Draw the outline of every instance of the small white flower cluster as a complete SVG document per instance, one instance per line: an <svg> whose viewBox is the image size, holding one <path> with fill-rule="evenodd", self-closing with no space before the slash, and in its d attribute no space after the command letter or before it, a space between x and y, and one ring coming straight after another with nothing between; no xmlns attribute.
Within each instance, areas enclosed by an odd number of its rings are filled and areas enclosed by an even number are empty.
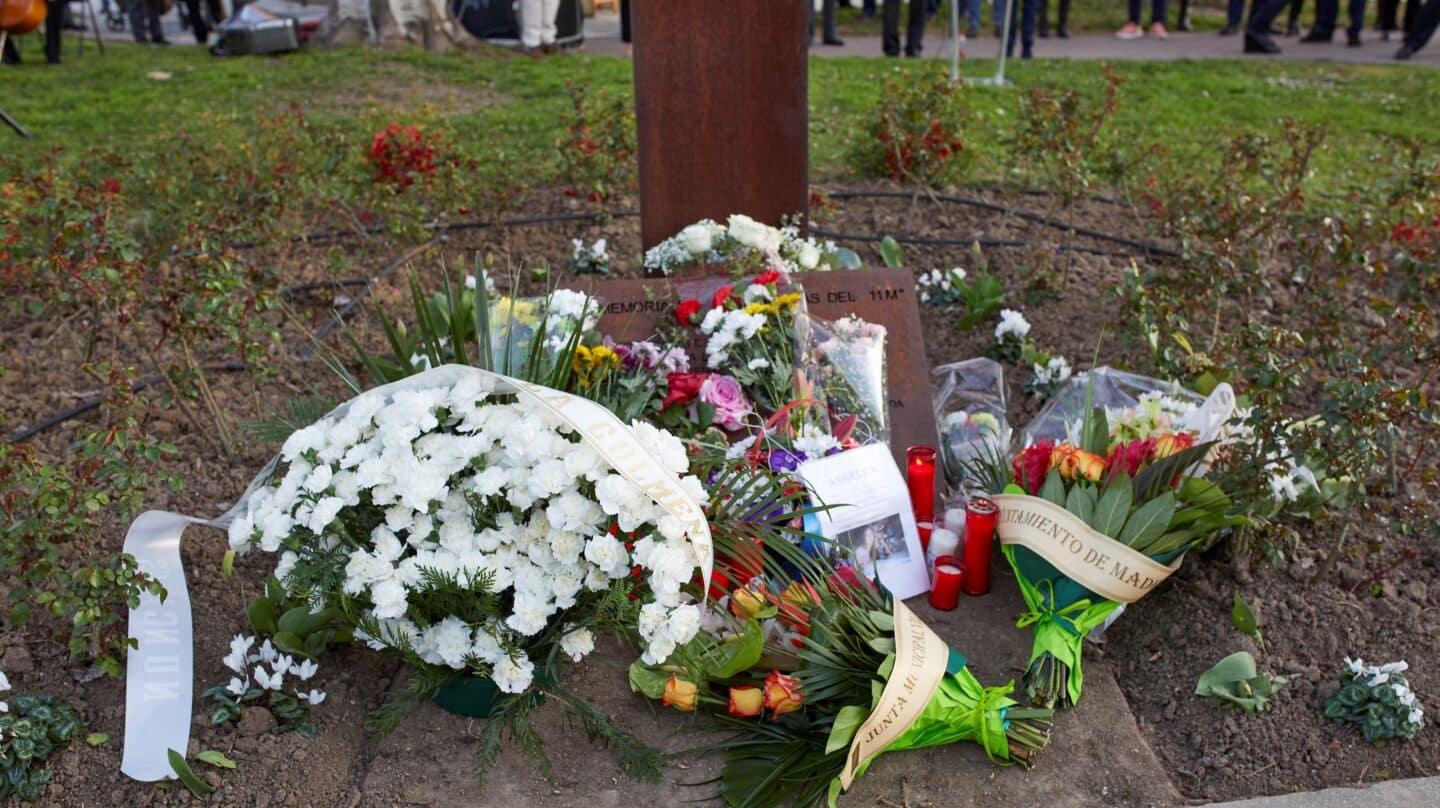
<svg viewBox="0 0 1440 808"><path fill-rule="evenodd" d="M758 254L765 259L766 268L787 273L815 270L820 267L824 258L837 250L831 242L818 242L812 238L800 239L798 228L791 226L776 228L756 221L748 216L736 214L729 217L725 226L706 219L691 225L647 251L644 264L647 269L668 274L675 270L693 265L723 263Z"/></svg>
<svg viewBox="0 0 1440 808"><path fill-rule="evenodd" d="M570 267L571 271L578 274L591 273L608 274L610 267L607 249L607 240L603 237L598 239L591 245L587 247L580 238L572 238L573 249Z"/></svg>
<svg viewBox="0 0 1440 808"><path fill-rule="evenodd" d="M560 338L559 347L567 343L573 330L577 325L583 331L593 330L599 321L601 310L600 302L595 298L583 292L566 289L556 289L549 295L545 309L547 329L553 332L552 340ZM563 322L557 324L556 317Z"/></svg>
<svg viewBox="0 0 1440 808"><path fill-rule="evenodd" d="M1408 670L1408 663L1402 660L1376 666L1372 665L1367 666L1361 657L1353 660L1346 656L1345 664L1354 679L1372 688L1389 682L1398 702L1409 710L1407 718L1410 724L1420 724L1424 718L1423 706L1407 685L1400 682L1390 682L1392 674L1399 674Z"/></svg>
<svg viewBox="0 0 1440 808"><path fill-rule="evenodd" d="M727 310L720 308L712 308L707 312L700 325L700 331L709 337L706 344L707 365L712 369L720 369L729 358L731 348L738 343L751 339L767 324L766 315L759 313L748 313L742 308Z"/></svg>
<svg viewBox="0 0 1440 808"><path fill-rule="evenodd" d="M1034 380L1037 388L1057 385L1069 379L1072 374L1072 369L1067 360L1062 356L1056 356L1051 358L1044 364L1037 363L1033 365Z"/></svg>
<svg viewBox="0 0 1440 808"><path fill-rule="evenodd" d="M318 665L310 660L295 660L290 656L279 653L268 638L254 653L250 652L255 643L255 636L237 635L231 640L230 653L223 658L223 665L238 675L231 678L225 690L238 698L250 690L252 675L256 686L263 690L279 692L283 690L285 675L293 675L303 682L307 682L318 672ZM312 705L318 705L325 700L327 694L317 689L304 690L297 686L293 692L296 698Z"/></svg>
<svg viewBox="0 0 1440 808"><path fill-rule="evenodd" d="M920 290L919 298L921 303L929 303L940 306L949 306L963 301L964 284L967 274L963 268L955 267L948 270L933 269L919 274L916 279Z"/></svg>
<svg viewBox="0 0 1440 808"><path fill-rule="evenodd" d="M529 686L534 667L520 647L575 605L582 590L602 592L637 565L646 568L655 606L664 619L641 634L659 660L687 639L682 587L699 564L681 521L665 513L646 492L615 472L599 454L545 410L490 401L491 383L472 375L451 386L358 396L343 411L291 435L280 452L286 468L280 482L256 491L230 529L230 546L240 552L254 545L280 556L275 575L284 583L302 560L346 548L343 593L371 603L361 616L379 624L378 636L356 636L376 648L412 648L425 662L460 669L486 666L504 692L522 692ZM412 598L428 590L438 573L467 591L477 575L489 576L493 593L507 597L508 613L472 625L451 614L412 614ZM674 475L688 471L686 447L671 434L637 420L630 428ZM357 506L383 514L383 522L359 537L345 514ZM613 521L620 531L644 533L632 552L607 529ZM703 502L707 496L698 478L683 476L680 484L693 499ZM578 633L561 647L583 656L591 642Z"/></svg>
<svg viewBox="0 0 1440 808"><path fill-rule="evenodd" d="M800 427L793 442L794 449L805 454L808 459L815 459L823 457L840 447L839 441L825 430L814 424L807 422Z"/></svg>
<svg viewBox="0 0 1440 808"><path fill-rule="evenodd" d="M1016 341L1023 341L1031 330L1031 326L1021 312L1010 309L1002 309L1000 313L1000 320L993 331L996 343L1003 343L1008 339Z"/></svg>
<svg viewBox="0 0 1440 808"><path fill-rule="evenodd" d="M5 692L11 690L11 685L5 673L0 672L0 692ZM5 713L9 712L8 702L0 701L0 713Z"/></svg>
<svg viewBox="0 0 1440 808"><path fill-rule="evenodd" d="M487 295L492 296L496 295L496 288L494 280L485 272L482 269L479 273L479 278L483 280L483 287ZM470 290L477 290L477 275L468 275L465 279L465 287Z"/></svg>

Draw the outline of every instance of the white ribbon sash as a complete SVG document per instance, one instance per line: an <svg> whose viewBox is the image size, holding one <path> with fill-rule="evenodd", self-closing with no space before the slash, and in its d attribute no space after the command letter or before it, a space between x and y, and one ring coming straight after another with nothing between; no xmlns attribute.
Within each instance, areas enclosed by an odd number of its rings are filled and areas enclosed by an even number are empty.
<svg viewBox="0 0 1440 808"><path fill-rule="evenodd" d="M1134 602L1150 592L1158 584L1179 568L1182 559L1178 558L1169 566L1161 564L1126 545L1094 530L1082 520L1058 505L1039 497L1012 494L993 497L1000 509L997 531L1002 543L1022 546L1035 552L1065 575L1101 597L1122 603Z"/></svg>
<svg viewBox="0 0 1440 808"><path fill-rule="evenodd" d="M857 730L848 751L845 766L839 776L841 786L848 791L861 764L881 752L904 734L923 712L946 674L949 652L947 644L897 598L894 602L894 634L896 646L896 659L890 676L883 688L875 708Z"/></svg>
<svg viewBox="0 0 1440 808"><path fill-rule="evenodd" d="M137 780L152 781L174 777L166 750L184 753L188 746L193 694L193 635L190 603L179 550L184 529L193 522L223 529L245 508L250 496L267 482L278 461L273 459L226 514L211 521L167 512L147 511L135 519L127 533L123 551L134 556L140 569L157 579L168 592L164 603L146 594L129 616L129 634L139 642L127 657L125 735L121 772ZM387 396L410 390L452 386L471 376L493 386L494 394L514 394L520 402L544 409L577 432L618 474L648 493L665 512L681 521L695 550L703 581L702 591L708 591L713 567L713 544L702 506L687 494L676 476L613 413L598 404L576 396L473 367L448 364L363 393ZM340 418L349 406L347 401L324 418Z"/></svg>

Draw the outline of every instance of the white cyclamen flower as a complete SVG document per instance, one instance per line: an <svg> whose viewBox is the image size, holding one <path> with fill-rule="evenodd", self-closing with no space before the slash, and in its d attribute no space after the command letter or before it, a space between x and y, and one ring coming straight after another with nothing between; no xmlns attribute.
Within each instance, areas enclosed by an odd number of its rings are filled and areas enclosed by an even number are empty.
<svg viewBox="0 0 1440 808"><path fill-rule="evenodd" d="M249 689L249 683L248 679L242 679L238 677L232 677L226 689L230 693L238 697L243 695Z"/></svg>
<svg viewBox="0 0 1440 808"><path fill-rule="evenodd" d="M325 699L327 694L316 689L312 689L307 693L296 690L296 696L299 700L308 702L313 706L322 703Z"/></svg>
<svg viewBox="0 0 1440 808"><path fill-rule="evenodd" d="M263 666L256 666L253 671L253 676L257 685L263 689L278 691L283 687L284 671L277 671L272 674L267 672Z"/></svg>
<svg viewBox="0 0 1440 808"><path fill-rule="evenodd" d="M310 660L304 660L297 664L292 664L289 670L291 674L298 676L302 681L311 679L318 670L318 665L314 662Z"/></svg>
<svg viewBox="0 0 1440 808"><path fill-rule="evenodd" d="M997 342L1003 342L1007 337L1022 341L1032 328L1021 312L1009 309L1002 309L1000 316L1000 321L995 328L994 335Z"/></svg>

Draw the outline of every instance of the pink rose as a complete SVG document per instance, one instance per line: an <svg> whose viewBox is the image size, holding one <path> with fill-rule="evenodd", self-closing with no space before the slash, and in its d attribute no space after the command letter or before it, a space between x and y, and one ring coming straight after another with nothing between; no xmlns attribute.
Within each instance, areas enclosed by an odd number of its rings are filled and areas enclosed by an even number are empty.
<svg viewBox="0 0 1440 808"><path fill-rule="evenodd" d="M699 399L715 408L715 422L729 431L742 427L742 419L753 411L745 397L739 382L731 376L719 374L710 374L699 389Z"/></svg>

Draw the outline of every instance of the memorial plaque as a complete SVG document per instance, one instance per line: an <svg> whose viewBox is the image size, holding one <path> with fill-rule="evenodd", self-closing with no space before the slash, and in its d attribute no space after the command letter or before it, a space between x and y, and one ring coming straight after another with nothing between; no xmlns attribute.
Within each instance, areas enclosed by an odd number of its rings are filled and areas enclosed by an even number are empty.
<svg viewBox="0 0 1440 808"><path fill-rule="evenodd" d="M634 72L642 243L646 250L703 217L723 222L730 214L741 213L778 227L782 217L805 213L808 205L807 100L808 17L805 3L788 0L645 0L634 5Z"/></svg>
<svg viewBox="0 0 1440 808"><path fill-rule="evenodd" d="M906 446L938 444L931 397L930 372L921 330L914 275L907 269L875 269L869 270L814 272L792 276L804 291L809 313L830 321L852 314L887 328L886 363L892 453L903 470ZM563 285L592 294L604 304L600 332L620 343L654 337L661 322L672 322L677 301L693 297L706 302L717 288L733 282L727 275L704 275L684 278L572 280ZM704 370L703 336L697 344L688 346L695 370Z"/></svg>

